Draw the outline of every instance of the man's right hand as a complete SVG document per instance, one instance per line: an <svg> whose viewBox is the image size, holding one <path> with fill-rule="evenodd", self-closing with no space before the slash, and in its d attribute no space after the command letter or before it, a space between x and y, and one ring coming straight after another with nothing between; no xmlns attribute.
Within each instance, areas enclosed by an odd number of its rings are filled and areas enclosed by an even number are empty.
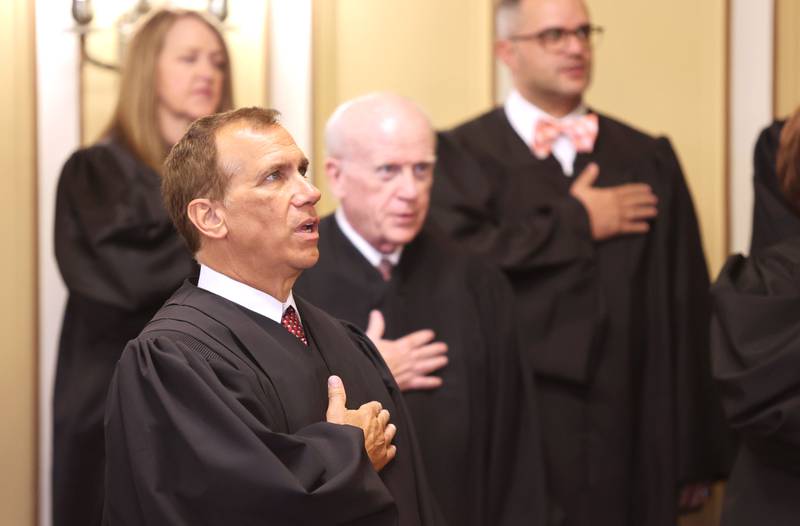
<svg viewBox="0 0 800 526"><path fill-rule="evenodd" d="M446 355L448 348L446 343L433 341L435 335L432 330L421 330L410 333L396 340L383 339L385 327L384 319L380 311L371 311L366 333L383 357L401 391L420 389L433 389L442 385L442 378L429 375L449 363Z"/></svg>
<svg viewBox="0 0 800 526"><path fill-rule="evenodd" d="M397 430L395 425L389 423L390 415L388 411L382 408L381 404L375 401L364 404L356 410L347 410L346 405L346 393L342 380L337 376L331 376L328 380L328 389L329 403L326 415L326 420L331 423L354 426L362 429L364 434L366 451L375 470L380 471L396 456L396 446L391 443Z"/></svg>
<svg viewBox="0 0 800 526"><path fill-rule="evenodd" d="M593 239L599 241L619 235L646 233L649 229L648 221L657 215L657 198L650 186L644 183L629 183L601 189L593 186L599 174L599 167L594 163L590 163L576 179L570 190L571 194L582 203L588 213Z"/></svg>

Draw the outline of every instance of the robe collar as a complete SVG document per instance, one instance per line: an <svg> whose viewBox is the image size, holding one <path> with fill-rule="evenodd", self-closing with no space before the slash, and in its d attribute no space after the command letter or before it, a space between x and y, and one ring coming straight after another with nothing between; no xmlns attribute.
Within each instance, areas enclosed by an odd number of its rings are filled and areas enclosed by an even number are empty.
<svg viewBox="0 0 800 526"><path fill-rule="evenodd" d="M201 264L200 273L197 286L224 298L243 307L280 324L285 310L290 306L294 309L302 323L301 316L294 299L292 292L290 291L286 301L282 302L276 298L262 291L238 281L205 265Z"/></svg>
<svg viewBox="0 0 800 526"><path fill-rule="evenodd" d="M394 266L398 265L403 249L402 245L390 254L383 254L374 247L358 233L348 220L343 209L340 206L335 212L334 216L339 229L343 234L358 251L373 267L377 267L380 263L382 259L386 259Z"/></svg>

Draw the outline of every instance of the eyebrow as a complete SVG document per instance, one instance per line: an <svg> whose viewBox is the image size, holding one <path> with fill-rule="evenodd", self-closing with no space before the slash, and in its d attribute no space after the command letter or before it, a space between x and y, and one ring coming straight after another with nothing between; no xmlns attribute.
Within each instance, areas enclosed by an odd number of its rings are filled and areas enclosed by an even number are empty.
<svg viewBox="0 0 800 526"><path fill-rule="evenodd" d="M265 171L266 173L270 173L276 170L283 170L290 169L295 165L292 161L283 160L270 165ZM306 169L310 166L310 161L304 156L297 164L297 169Z"/></svg>
<svg viewBox="0 0 800 526"><path fill-rule="evenodd" d="M377 167L392 165L407 165L430 164L435 164L437 159L437 158L434 154L433 156L408 162L394 161L379 162L374 165Z"/></svg>
<svg viewBox="0 0 800 526"><path fill-rule="evenodd" d="M181 53L185 53L189 52L194 53L199 53L204 52L207 50L198 46L191 45L193 46L188 46L180 49L179 52ZM209 52L213 55L219 55L223 57L225 56L225 51L221 48L217 48L219 49L214 49Z"/></svg>

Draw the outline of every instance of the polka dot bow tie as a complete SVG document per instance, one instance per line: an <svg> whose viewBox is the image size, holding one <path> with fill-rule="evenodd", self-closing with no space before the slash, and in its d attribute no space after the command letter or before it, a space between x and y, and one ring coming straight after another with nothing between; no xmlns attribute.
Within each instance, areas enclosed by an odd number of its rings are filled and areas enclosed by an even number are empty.
<svg viewBox="0 0 800 526"><path fill-rule="evenodd" d="M298 316L295 310L292 306L288 306L282 316L281 323L287 330L289 332L299 339L303 344L307 346L308 342Z"/></svg>
<svg viewBox="0 0 800 526"><path fill-rule="evenodd" d="M556 121L552 119L542 118L537 121L534 132L533 142L531 149L538 158L543 159L550 155L554 143L558 137L563 135L570 139L578 153L587 153L592 151L598 131L598 118L596 114L586 114L586 115L567 119L563 121Z"/></svg>

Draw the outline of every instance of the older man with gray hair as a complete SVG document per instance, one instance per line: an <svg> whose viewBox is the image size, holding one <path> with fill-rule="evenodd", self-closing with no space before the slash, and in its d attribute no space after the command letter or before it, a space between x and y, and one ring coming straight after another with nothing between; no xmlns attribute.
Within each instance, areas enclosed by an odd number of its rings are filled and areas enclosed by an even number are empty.
<svg viewBox="0 0 800 526"><path fill-rule="evenodd" d="M433 493L450 525L500 525L545 524L544 474L532 380L516 340L512 291L500 272L459 249L426 225L435 158L435 135L425 114L413 102L394 94L380 93L363 96L341 105L327 122L325 170L331 190L341 203L336 212L320 221L320 261L297 281L297 291L327 311L366 330L396 378L414 422Z"/></svg>

